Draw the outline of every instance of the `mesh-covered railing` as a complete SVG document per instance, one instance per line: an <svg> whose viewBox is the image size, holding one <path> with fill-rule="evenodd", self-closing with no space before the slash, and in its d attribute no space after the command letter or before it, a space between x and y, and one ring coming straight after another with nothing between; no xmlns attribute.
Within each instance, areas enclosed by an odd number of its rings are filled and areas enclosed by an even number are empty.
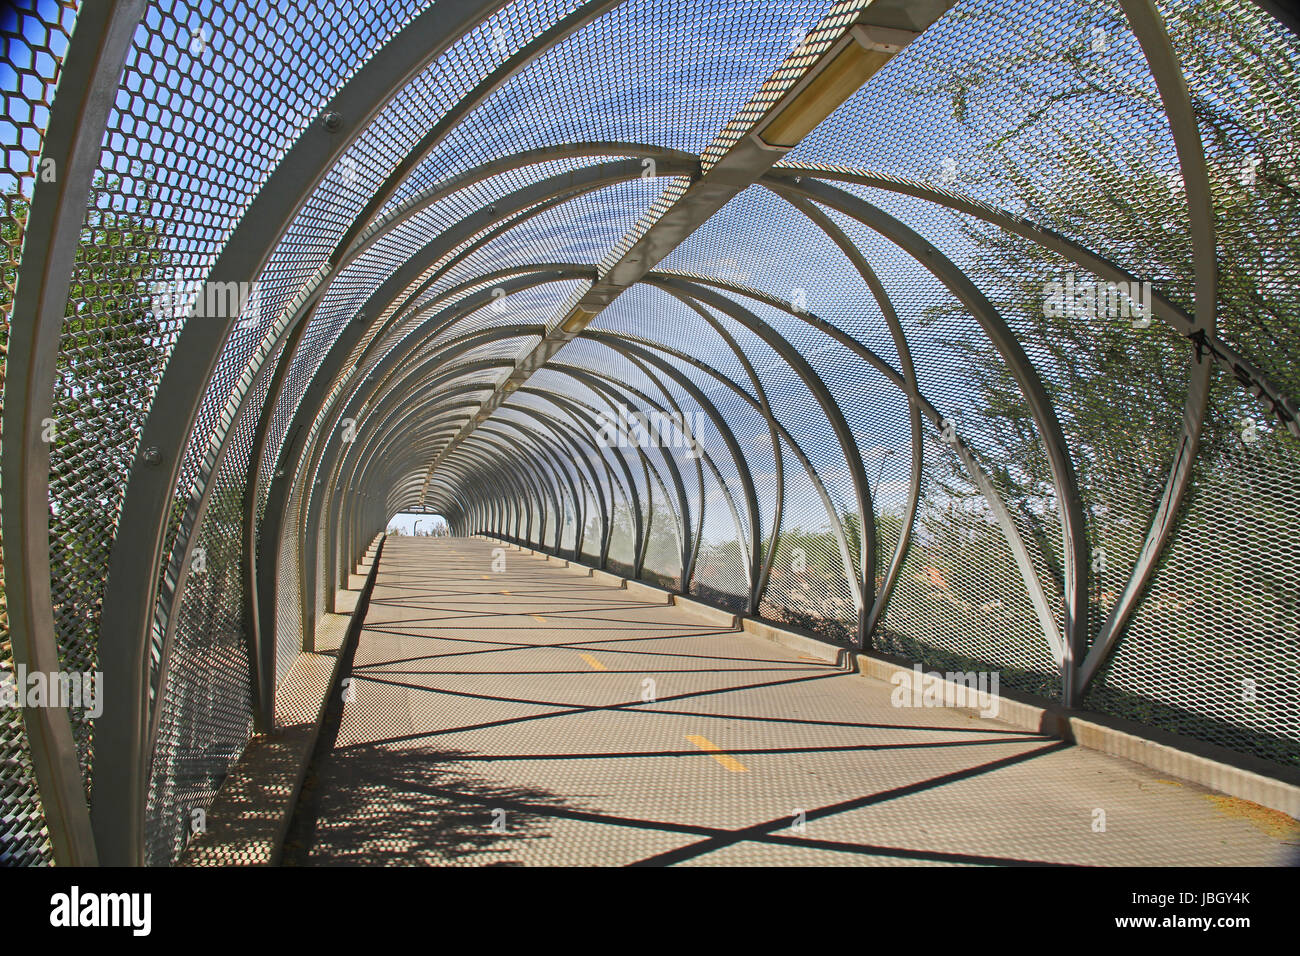
<svg viewBox="0 0 1300 956"><path fill-rule="evenodd" d="M3 541L8 613L0 666L14 692L0 715L0 862L173 863L250 737L276 729L275 692L366 549L397 511L440 512L456 534L485 534L552 552L822 637L944 669L997 670L1005 687L1285 765L1300 765L1300 372L1300 39L1249 0L794 0L551 0L173 4L135 0L98 6L28 0L0 21L6 242ZM20 697L17 675L36 668L97 676L109 694L51 705Z"/></svg>
<svg viewBox="0 0 1300 956"><path fill-rule="evenodd" d="M4 143L3 200L0 222L4 243L4 280L1 286L0 344L7 356L14 294L34 186L39 178L58 174L56 169L41 161L42 140L49 121L49 110L76 11L75 3L49 4L33 2L8 5L0 16L0 87L5 105L0 123L0 141ZM21 709L8 699L0 710L0 866L49 862L51 852ZM88 640L89 605L83 585L80 594L52 595L59 616L79 621L59 643L60 657L74 665L94 661L93 640ZM87 324L87 362L72 354L61 360L58 375L65 388L93 389L99 376L93 354L105 341L92 318ZM17 680L4 581L4 564L0 561L0 678L15 689ZM71 547L61 548L54 561L79 568L86 583L94 579L84 566L95 562L98 543L83 533ZM80 719L73 727L84 769L89 772L90 724ZM0 454L7 453L5 438L0 434Z"/></svg>

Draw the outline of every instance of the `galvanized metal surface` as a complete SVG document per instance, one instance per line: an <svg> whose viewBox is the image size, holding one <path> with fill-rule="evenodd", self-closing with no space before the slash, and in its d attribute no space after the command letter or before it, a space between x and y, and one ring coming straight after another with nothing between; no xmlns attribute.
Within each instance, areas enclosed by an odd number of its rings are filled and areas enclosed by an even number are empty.
<svg viewBox="0 0 1300 956"><path fill-rule="evenodd" d="M738 5L702 0L401 1L385 12L343 2L329 36L312 32L317 10L276 9L251 33L237 16L193 24L162 4L84 5L66 45L69 6L24 12L10 59L23 89L6 91L13 155L38 147L58 178L15 167L5 219L13 269L4 398L4 548L12 662L47 671L95 663L113 691L99 719L31 706L0 750L26 777L12 781L20 858L113 863L172 862L187 840L184 815L205 804L250 733L274 729L277 686L375 537L396 512L441 513L456 533L492 532L724 606L942 664L1000 672L1020 690L1121 715L1290 765L1300 761L1300 561L1286 546L1300 531L1300 338L1288 324L1298 250L1288 171L1300 42L1269 4L1216 0L1194 10L1143 0L1079 7L1055 0L904 3L894 0ZM1140 337L1097 319L1053 326L1036 320L1036 287L1064 275L1131 288L1149 281L1150 333ZM835 107L812 96L845 49L886 37L902 48L850 98L794 146L770 147L763 133ZM266 314L200 315L196 304L140 318L150 292L191 278L262 286ZM1088 388L1116 395L1128 349L1139 378L1125 397L1149 434L1136 464L1106 459L1134 430L1089 406ZM608 440L628 410L676 428L678 443ZM165 111L182 85L211 108L206 125ZM87 321L138 331L110 360ZM1126 152L1120 127L1148 137L1140 163ZM1062 57L1087 82L1060 90ZM258 50L233 83L231 51ZM1207 56L1207 36L1250 55ZM1153 375L1152 354L1186 373ZM1005 23L1033 22L1033 41ZM47 420L69 437L44 441Z"/></svg>

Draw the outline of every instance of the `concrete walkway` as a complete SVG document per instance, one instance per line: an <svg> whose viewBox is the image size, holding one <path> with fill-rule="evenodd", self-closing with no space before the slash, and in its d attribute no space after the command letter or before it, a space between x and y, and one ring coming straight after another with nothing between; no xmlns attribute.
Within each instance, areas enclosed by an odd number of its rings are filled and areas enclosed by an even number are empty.
<svg viewBox="0 0 1300 956"><path fill-rule="evenodd" d="M330 749L308 776L284 861L291 864L623 865L627 864L780 865L1041 864L1266 865L1290 862L1298 840L1290 817L1156 774L1138 765L955 710L894 708L890 686L703 620L684 608L655 604L538 557L506 549L504 570L494 570L493 543L475 539L388 538L340 713L321 732Z"/></svg>

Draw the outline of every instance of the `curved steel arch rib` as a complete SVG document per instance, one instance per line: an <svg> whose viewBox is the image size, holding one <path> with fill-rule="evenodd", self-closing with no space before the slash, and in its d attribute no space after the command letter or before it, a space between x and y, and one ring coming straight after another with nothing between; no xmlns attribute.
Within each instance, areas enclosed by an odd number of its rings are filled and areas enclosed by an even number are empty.
<svg viewBox="0 0 1300 956"><path fill-rule="evenodd" d="M908 501L895 550L862 630L864 643L871 641L884 616L908 553L919 507L924 455L921 418L922 407L910 348L892 301L875 271L845 233L814 205L802 199L786 196L786 200L830 238L859 273L881 312L898 355L905 396L907 400L911 450ZM1051 644L1055 622L1051 621L1052 629L1044 628ZM1040 613L1040 619L1052 620L1050 613ZM861 356L860 344L849 347ZM1036 588L1030 586L1029 591L1033 597ZM1036 590L1041 597L1041 583Z"/></svg>
<svg viewBox="0 0 1300 956"><path fill-rule="evenodd" d="M563 458L557 454L542 441L538 440L530 429L504 418L500 418L482 431L487 436L499 437L509 442L511 436L502 430L506 427L514 428L527 442L525 447L540 455L551 468L533 468L542 480L548 475L560 494L553 496L557 506L554 550L562 551L563 526L571 511L576 519L581 513L581 504L572 475L564 466ZM563 496L565 491L569 493L568 506ZM565 481L560 482L561 475Z"/></svg>
<svg viewBox="0 0 1300 956"><path fill-rule="evenodd" d="M809 311L797 309L791 304L762 291L727 281L704 276L655 270L651 275L679 278L697 285L706 285L757 301L784 312L816 329L851 351L878 371L929 419L937 431L941 431L946 418L918 389L914 375L910 378L852 336ZM1063 660L1062 641L1051 607L1028 550L998 490L963 439L954 433L949 443L994 514L1020 572L1049 648L1058 664ZM850 583L853 579L852 565L843 531L825 490L821 488L821 494L840 545ZM897 576L887 577L876 597L869 620L880 620ZM716 372L694 357L655 343L647 343L671 353L675 359L695 366L716 376ZM906 541L901 534L890 568L900 567L905 556ZM913 461L913 495L918 489L921 452L916 450ZM819 482L816 472L795 443L802 461L811 476ZM899 355L906 355L906 341L900 327L895 337L904 343ZM885 314L892 314L892 305ZM740 393L746 401L753 400Z"/></svg>
<svg viewBox="0 0 1300 956"><path fill-rule="evenodd" d="M874 567L877 555L876 521L869 488L856 443L839 407L819 375L797 350L766 323L731 299L703 286L651 272L642 280L648 284L679 290L727 315L762 340L786 362L799 377L826 415L838 442L850 476L858 510L861 547L858 565L853 576L855 585L855 602L859 615L858 628L859 640L866 638L864 628L868 612L874 600ZM755 537L754 552L758 553L759 545ZM758 611L755 603L749 613Z"/></svg>
<svg viewBox="0 0 1300 956"><path fill-rule="evenodd" d="M756 409L766 423L773 452L774 474L774 501L769 542L750 596L750 605L756 609L760 607L775 556L780 534L784 503L785 481L782 447L778 437L778 426L768 400L767 391L747 355L726 328L707 309L694 299L675 290L666 290L706 322L732 353L744 371L757 398ZM692 571L697 555L702 531L704 490L702 471L697 455L696 468L700 491L701 505L694 549L691 554L690 567ZM688 589L690 574L684 571L684 588ZM851 564L848 572L851 578ZM741 389L734 390L743 393Z"/></svg>
<svg viewBox="0 0 1300 956"><path fill-rule="evenodd" d="M603 495L599 494L600 479L592 462L584 452L581 439L585 437L581 432L558 419L539 410L524 406L514 406L516 410L533 418L554 435L567 447L572 449L575 471L578 475L584 491L582 518L575 533L574 556L576 560L582 554L586 524L586 495L597 502L600 511L602 534L608 522L608 514ZM608 479L613 482L613 475L606 460L598 452L598 446L593 440L592 449L605 467Z"/></svg>
<svg viewBox="0 0 1300 956"><path fill-rule="evenodd" d="M799 443L785 428L774 415L768 422L780 439L789 445L806 472L824 506L844 564L845 576L851 589L855 579L852 557L846 537L836 509L820 477ZM740 399L749 403L761 414L762 404L720 372L698 358L659 343L636 338L622 333L600 332L589 329L583 332L585 337L594 338L606 337L639 347L656 350L675 360L694 367L710 375L729 388ZM731 507L738 534L743 533L738 513L733 503ZM715 465L711 470L726 495L726 485ZM758 590L758 600L762 598L762 591Z"/></svg>
<svg viewBox="0 0 1300 956"><path fill-rule="evenodd" d="M52 162L56 177L39 176L34 184L6 329L3 417L3 505L5 605L14 663L45 674L58 671L60 658L51 591L50 528L50 443L42 438L44 423L51 420L60 341L89 194L113 100L135 32L146 13L145 0L126 0L112 5L88 5L79 12L59 76L58 91L41 144L41 164ZM23 705L23 722L51 848L57 865L93 865L101 860L70 718L67 709Z"/></svg>
<svg viewBox="0 0 1300 956"><path fill-rule="evenodd" d="M185 448L205 390L236 317L223 321L185 322L138 443L140 451L124 501L110 559L100 643L100 664L106 682L117 688L112 705L106 704L97 739L98 757L117 769L96 782L92 811L99 861L108 865L138 865L144 862L145 783L147 774L148 648L166 521ZM290 222L328 171L392 96L461 37L505 5L505 0L447 0L415 17L383 50L365 63L327 104L326 110L339 118L337 124L313 123L278 164L209 273L208 282L252 282L262 270ZM144 451L158 449L159 465L146 462Z"/></svg>
<svg viewBox="0 0 1300 956"><path fill-rule="evenodd" d="M1018 386L1038 430L1052 475L1061 514L1065 624L1060 678L1065 706L1074 706L1077 701L1077 669L1088 644L1088 602L1089 548L1082 501L1072 457L1056 412L1035 368L1007 323L979 289L956 265L907 225L859 197L818 181L797 183L772 179L764 183L779 191L794 193L836 210L870 228L907 253L946 286L979 323Z"/></svg>
<svg viewBox="0 0 1300 956"><path fill-rule="evenodd" d="M668 378L676 382L704 412L719 433L736 468L744 496L749 535L733 500L729 486L702 445L698 445L702 459L712 470L731 513L744 554L747 583L751 591L755 580L754 557L759 551L757 544L758 512L757 498L747 461L725 420L716 407L698 387L686 377L654 356L642 352L639 357L646 359ZM623 382L618 387L636 396L646 407L663 412L663 408L647 396ZM552 363L549 368L565 371L580 378L591 375L590 370L561 363ZM614 349L628 355L637 354L635 350L622 346ZM638 535L638 544L644 543Z"/></svg>

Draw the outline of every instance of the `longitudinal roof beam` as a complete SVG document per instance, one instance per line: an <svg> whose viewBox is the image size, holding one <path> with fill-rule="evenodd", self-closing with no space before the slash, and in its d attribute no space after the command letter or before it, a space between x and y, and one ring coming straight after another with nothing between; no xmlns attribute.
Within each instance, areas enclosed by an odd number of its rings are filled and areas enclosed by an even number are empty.
<svg viewBox="0 0 1300 956"><path fill-rule="evenodd" d="M699 175L675 180L633 229L602 262L596 280L575 295L538 343L517 361L513 370L432 461L424 487L442 462L523 383L575 337L620 294L634 284L741 191L754 183L791 149L954 4L951 0L838 0L702 153Z"/></svg>

